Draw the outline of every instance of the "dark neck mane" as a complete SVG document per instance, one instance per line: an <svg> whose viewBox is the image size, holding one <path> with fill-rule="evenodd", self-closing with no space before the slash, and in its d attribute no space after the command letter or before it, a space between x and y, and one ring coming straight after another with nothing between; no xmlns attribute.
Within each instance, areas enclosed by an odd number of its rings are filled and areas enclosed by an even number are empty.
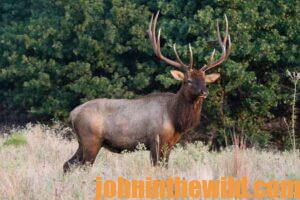
<svg viewBox="0 0 300 200"><path fill-rule="evenodd" d="M184 96L183 89L184 88L181 88L176 95L171 103L169 108L171 113L173 124L174 122L175 129L177 132L182 133L194 128L199 124L200 121L201 111L204 98L198 98L191 100Z"/></svg>

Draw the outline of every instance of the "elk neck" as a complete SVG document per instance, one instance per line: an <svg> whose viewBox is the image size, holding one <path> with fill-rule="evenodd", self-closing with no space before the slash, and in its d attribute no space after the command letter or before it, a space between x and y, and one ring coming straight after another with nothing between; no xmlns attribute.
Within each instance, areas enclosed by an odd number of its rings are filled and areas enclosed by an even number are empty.
<svg viewBox="0 0 300 200"><path fill-rule="evenodd" d="M205 99L201 97L197 97L191 98L186 96L184 92L184 88L182 87L181 87L172 100L169 105L169 112L175 127L176 132L183 133L191 129L196 127L199 123L200 121L202 105L204 100Z"/></svg>

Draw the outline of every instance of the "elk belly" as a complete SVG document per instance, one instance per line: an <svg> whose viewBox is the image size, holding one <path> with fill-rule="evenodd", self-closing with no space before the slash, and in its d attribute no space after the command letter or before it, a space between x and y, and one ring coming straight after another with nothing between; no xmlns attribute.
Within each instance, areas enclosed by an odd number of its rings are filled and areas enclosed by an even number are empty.
<svg viewBox="0 0 300 200"><path fill-rule="evenodd" d="M111 120L104 120L106 121L104 131L105 129L104 138L104 146L109 149L115 152L119 152L125 150L134 150L139 143L144 144L147 148L148 144L148 140L149 136L153 133L149 129L147 125L146 120L142 123L141 120L128 119L116 117L117 121L116 118L113 124Z"/></svg>

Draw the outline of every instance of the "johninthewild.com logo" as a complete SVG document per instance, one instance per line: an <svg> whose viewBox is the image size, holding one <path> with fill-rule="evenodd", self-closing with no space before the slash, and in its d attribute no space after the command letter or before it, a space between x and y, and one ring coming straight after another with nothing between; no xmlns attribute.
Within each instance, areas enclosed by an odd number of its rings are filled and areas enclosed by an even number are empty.
<svg viewBox="0 0 300 200"><path fill-rule="evenodd" d="M300 180L270 180L266 181L262 180L257 180L253 182L253 186L250 188L247 177L243 177L239 179L231 177L224 177L214 180L188 180L178 177L170 177L166 179L152 179L150 176L143 180L129 180L119 176L117 180L103 180L102 177L96 177L96 191L95 200L111 198L135 199L146 198L152 199L169 198L225 198L284 198L300 198Z"/></svg>

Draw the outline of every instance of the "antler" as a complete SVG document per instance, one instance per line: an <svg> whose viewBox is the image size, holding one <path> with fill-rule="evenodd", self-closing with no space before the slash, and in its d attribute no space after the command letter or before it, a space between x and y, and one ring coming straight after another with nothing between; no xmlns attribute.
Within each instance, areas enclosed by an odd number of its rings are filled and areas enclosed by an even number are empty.
<svg viewBox="0 0 300 200"><path fill-rule="evenodd" d="M223 61L227 59L230 53L231 47L231 43L230 36L228 33L228 21L226 15L225 16L225 21L226 25L225 36L223 40L224 41L222 41L219 28L218 21L217 24L217 35L219 43L222 49L222 54L220 58L217 61L213 62L213 60L215 53L215 48L213 51L209 60L209 62L208 64L203 66L200 70L202 71L206 71L216 66L221 64ZM228 48L226 51L227 42L228 40Z"/></svg>
<svg viewBox="0 0 300 200"><path fill-rule="evenodd" d="M176 48L176 44L173 45L173 48L177 61L170 60L170 59L163 56L160 49L160 39L161 29L159 29L158 36L156 39L156 25L159 13L159 10L155 16L152 14L151 20L149 26L148 33L154 52L159 59L165 62L170 65L182 70L186 72L187 71L192 68L193 64L193 55L191 46L189 44L190 57L190 61L189 65L184 64L180 58L177 52Z"/></svg>

